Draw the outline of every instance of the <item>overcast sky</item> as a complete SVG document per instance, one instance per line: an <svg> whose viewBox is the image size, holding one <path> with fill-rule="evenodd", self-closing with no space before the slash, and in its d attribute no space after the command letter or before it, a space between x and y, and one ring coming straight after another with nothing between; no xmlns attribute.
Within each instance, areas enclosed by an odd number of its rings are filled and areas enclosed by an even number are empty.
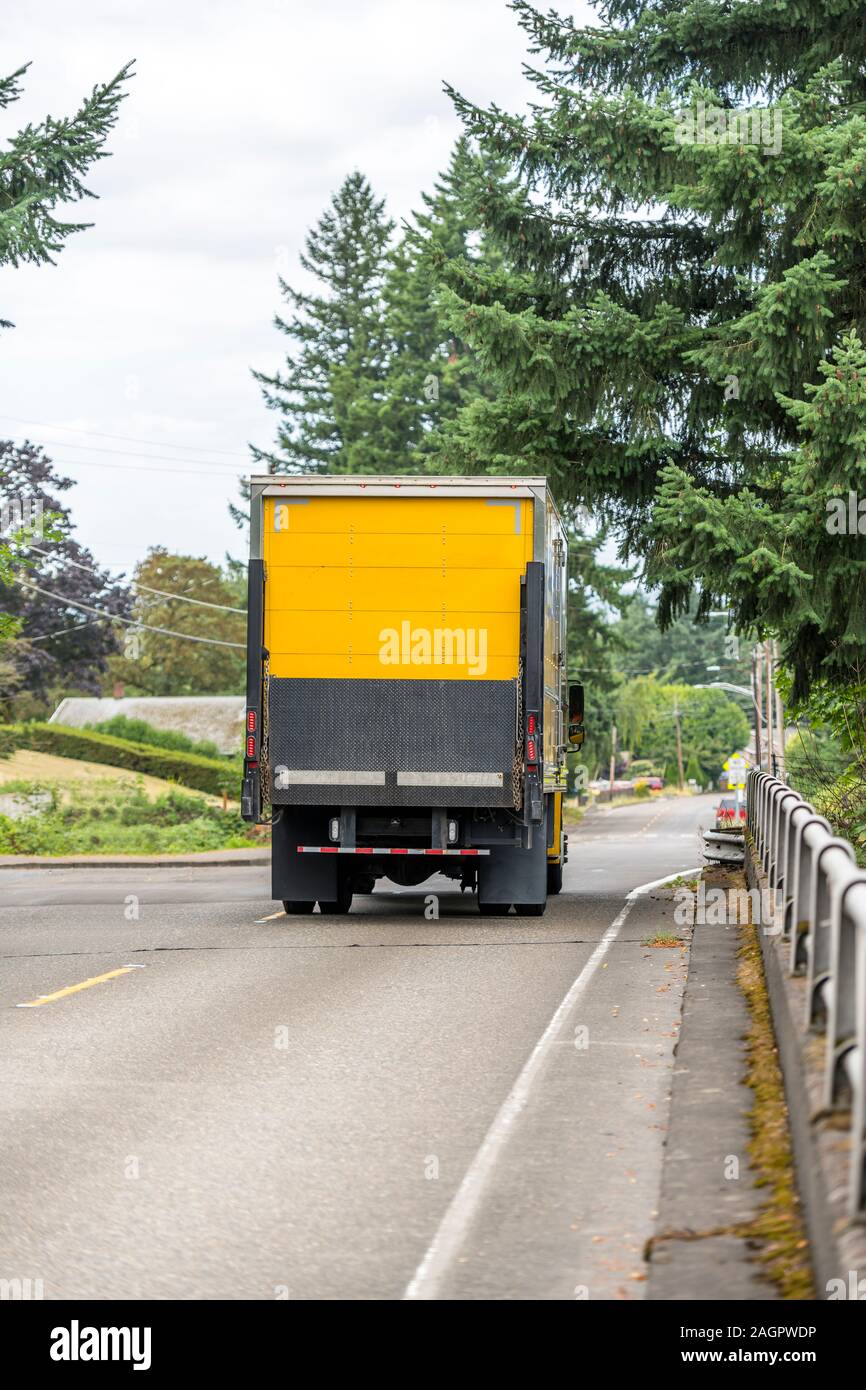
<svg viewBox="0 0 866 1390"><path fill-rule="evenodd" d="M521 110L534 91L522 74L526 38L504 0L118 0L36 0L0 14L0 48L4 73L31 61L22 99L0 115L0 139L47 114L68 115L91 88L134 58L137 70L106 158L86 181L100 199L72 208L95 225L69 239L55 266L4 269L0 278L0 314L17 326L0 334L0 437L42 442L78 485L68 494L79 537L111 569L128 568L154 544L219 560L244 546L225 509L237 476L249 471L247 441L270 445L276 425L250 375L250 366L273 370L281 359L281 340L271 321L278 304L277 275L301 284L296 258L305 233L349 170L361 168L396 220L408 215L446 162L460 127L441 88L444 78L473 100ZM558 11L591 18L591 6L564 0Z"/></svg>

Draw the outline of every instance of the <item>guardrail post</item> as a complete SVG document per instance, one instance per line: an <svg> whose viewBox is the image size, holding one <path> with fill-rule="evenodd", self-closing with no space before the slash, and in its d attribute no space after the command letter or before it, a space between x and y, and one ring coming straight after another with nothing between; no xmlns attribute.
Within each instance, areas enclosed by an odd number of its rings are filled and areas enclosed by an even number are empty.
<svg viewBox="0 0 866 1390"><path fill-rule="evenodd" d="M776 862L781 864L781 870L777 877L777 883L773 898L774 922L779 921L783 937L788 938L788 911L791 901L790 885L793 871L793 854L791 818L795 810L804 803L802 797L792 790L787 790L778 797ZM777 912L777 900L780 905Z"/></svg>
<svg viewBox="0 0 866 1390"><path fill-rule="evenodd" d="M828 838L832 837L831 827L827 821L813 813L808 803L802 802L800 806L795 807L791 817L794 836L794 855L791 873L792 891L790 902L790 938L789 971L791 975L801 974L808 960L808 939L813 927L814 919L810 917L814 876L814 856L806 840L806 832L814 825L824 830ZM798 810L804 814L797 816Z"/></svg>
<svg viewBox="0 0 866 1390"><path fill-rule="evenodd" d="M866 922L861 918L855 929L855 949L856 959L854 989L856 1016L856 1046L849 1060L849 1076L854 1094L849 1207L849 1214L852 1218L861 1217L866 1211Z"/></svg>
<svg viewBox="0 0 866 1390"><path fill-rule="evenodd" d="M752 769L747 780L747 824L753 850L763 867L773 897L774 923L781 919L776 910L776 894L781 893L782 934L790 938L788 960L791 974L806 970L806 1028L813 1028L824 1015L825 1031L823 1098L826 1109L840 1108L850 1090L852 1102L848 1211L852 1219L866 1218L866 872L857 869L853 847L845 840L833 836L831 827L801 796L772 775Z"/></svg>
<svg viewBox="0 0 866 1390"><path fill-rule="evenodd" d="M827 979L829 996L824 1101L828 1109L837 1104L842 1083L846 1079L848 1054L856 1048L857 1014L855 996L856 964L855 939L856 927L849 914L848 901L849 891L856 885L866 886L866 873L853 869L837 877L831 888L830 959Z"/></svg>
<svg viewBox="0 0 866 1390"><path fill-rule="evenodd" d="M813 888L810 910L811 929L806 940L807 966L807 1028L818 1022L818 1005L823 1005L825 1019L829 1014L829 1007L823 999L824 989L830 978L832 954L832 925L833 897L828 873L824 860L829 852L840 850L853 860L854 856L851 846L841 839L830 837L814 847Z"/></svg>

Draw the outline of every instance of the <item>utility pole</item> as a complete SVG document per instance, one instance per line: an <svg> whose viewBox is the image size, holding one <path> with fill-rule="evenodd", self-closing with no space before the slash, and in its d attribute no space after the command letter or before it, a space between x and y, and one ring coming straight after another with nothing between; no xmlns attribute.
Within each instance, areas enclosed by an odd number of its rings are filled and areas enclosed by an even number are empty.
<svg viewBox="0 0 866 1390"><path fill-rule="evenodd" d="M678 786L680 791L684 790L684 772L683 765L680 714L677 698L675 696L673 713L675 722L678 774Z"/></svg>
<svg viewBox="0 0 866 1390"><path fill-rule="evenodd" d="M761 693L759 663L760 648L756 645L752 649L751 657L752 667L752 692L754 712L755 752L755 765L760 771L762 760L761 733Z"/></svg>
<svg viewBox="0 0 866 1390"><path fill-rule="evenodd" d="M775 725L779 750L777 775L782 781L786 781L785 770L784 724L784 712L781 697L774 679L775 709ZM773 645L774 660L776 665L780 662L780 649L778 641L774 640Z"/></svg>
<svg viewBox="0 0 866 1390"><path fill-rule="evenodd" d="M767 769L771 775L776 776L776 760L774 726L773 697L773 668L771 643L768 639L764 645L764 651L766 667L765 674L766 714L765 721L768 756L768 764Z"/></svg>
<svg viewBox="0 0 866 1390"><path fill-rule="evenodd" d="M613 797L613 785L615 777L615 769L617 746L617 729L615 723L611 724L611 751L609 775L609 800L612 801Z"/></svg>

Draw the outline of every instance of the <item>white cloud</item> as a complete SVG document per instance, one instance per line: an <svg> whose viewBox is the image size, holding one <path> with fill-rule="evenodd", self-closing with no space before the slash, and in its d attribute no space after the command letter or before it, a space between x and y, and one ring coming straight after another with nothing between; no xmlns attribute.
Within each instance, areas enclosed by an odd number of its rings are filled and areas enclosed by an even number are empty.
<svg viewBox="0 0 866 1390"><path fill-rule="evenodd" d="M95 226L69 240L55 267L26 267L3 274L0 313L18 326L0 335L0 435L64 442L51 450L79 483L69 498L80 537L105 562L130 567L153 543L218 559L242 546L225 508L235 491L228 451L236 451L238 471L247 471L246 443L270 444L275 426L249 373L252 366L272 370L281 358L281 343L271 321L278 304L276 263L290 281L300 281L295 262L305 234L349 169L361 167L394 218L406 217L446 163L460 126L441 87L445 79L478 103L520 109L534 92L520 72L527 53L524 35L503 0L234 0L129 0L122 6L103 0L43 0L0 16L0 38L7 72L31 59L23 98L0 116L0 138L46 114L69 114L87 91L134 57L137 69L110 150L87 182L100 197L72 211ZM176 475L145 454L172 457L171 445L195 446L197 454L175 448ZM214 471L196 479L197 458L213 460ZM561 11L588 14L588 5L564 3ZM106 440L106 434L156 442L152 444Z"/></svg>

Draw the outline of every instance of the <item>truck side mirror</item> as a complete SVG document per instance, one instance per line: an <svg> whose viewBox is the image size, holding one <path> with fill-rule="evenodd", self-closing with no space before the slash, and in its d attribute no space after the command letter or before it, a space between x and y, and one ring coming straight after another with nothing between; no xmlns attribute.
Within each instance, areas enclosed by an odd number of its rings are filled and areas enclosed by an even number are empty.
<svg viewBox="0 0 866 1390"><path fill-rule="evenodd" d="M568 738L571 745L577 748L581 747L585 739L584 720L584 686L580 683L570 683L569 688L568 727Z"/></svg>

